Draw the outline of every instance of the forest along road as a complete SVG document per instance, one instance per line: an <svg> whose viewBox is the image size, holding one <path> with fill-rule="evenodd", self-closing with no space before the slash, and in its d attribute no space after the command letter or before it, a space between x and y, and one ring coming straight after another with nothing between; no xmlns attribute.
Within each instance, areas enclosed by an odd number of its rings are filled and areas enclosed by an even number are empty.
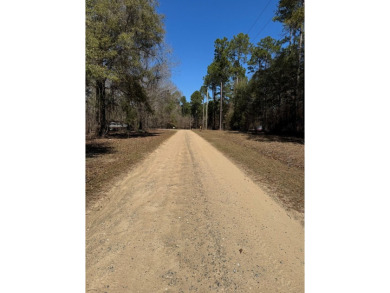
<svg viewBox="0 0 390 293"><path fill-rule="evenodd" d="M304 292L304 230L299 222L289 217L285 211L267 195L238 168L211 145L192 131L179 130L131 172L108 193L109 201L99 210L95 207L87 211L86 224L86 292Z"/></svg>

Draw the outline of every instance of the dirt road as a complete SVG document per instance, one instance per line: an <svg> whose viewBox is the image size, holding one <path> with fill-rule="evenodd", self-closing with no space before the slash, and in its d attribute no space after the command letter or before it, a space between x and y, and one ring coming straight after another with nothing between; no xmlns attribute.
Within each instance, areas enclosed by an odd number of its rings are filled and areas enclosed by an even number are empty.
<svg viewBox="0 0 390 293"><path fill-rule="evenodd" d="M300 223L293 219L240 170L207 142L191 131L180 130L160 147L112 189L108 196L110 200L99 210L95 207L87 211L86 244L86 292L304 292L304 230Z"/></svg>

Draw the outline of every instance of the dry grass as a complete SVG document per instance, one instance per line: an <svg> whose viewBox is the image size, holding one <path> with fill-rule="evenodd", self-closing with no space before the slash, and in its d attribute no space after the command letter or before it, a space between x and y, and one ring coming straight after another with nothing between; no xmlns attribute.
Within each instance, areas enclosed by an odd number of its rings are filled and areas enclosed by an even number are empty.
<svg viewBox="0 0 390 293"><path fill-rule="evenodd" d="M304 144L303 139L290 138L260 134L258 135L227 131L201 131L196 130L197 133L208 141L246 171L249 176L262 187L288 210L293 210L303 215L304 211Z"/></svg>
<svg viewBox="0 0 390 293"><path fill-rule="evenodd" d="M104 192L108 190L117 179L121 178L125 172L130 170L148 154L154 150L164 141L173 135L176 131L168 130L156 130L152 132L140 134L134 133L130 136L123 134L116 134L100 139L86 139L86 206L88 207L102 196Z"/></svg>

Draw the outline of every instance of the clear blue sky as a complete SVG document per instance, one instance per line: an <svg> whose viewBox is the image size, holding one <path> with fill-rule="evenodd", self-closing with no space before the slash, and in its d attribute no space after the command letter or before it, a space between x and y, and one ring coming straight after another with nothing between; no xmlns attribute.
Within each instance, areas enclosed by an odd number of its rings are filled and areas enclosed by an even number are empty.
<svg viewBox="0 0 390 293"><path fill-rule="evenodd" d="M173 50L173 60L178 63L172 70L172 81L189 101L192 93L200 88L203 83L203 77L207 72L207 66L212 62L214 54L214 41L218 38L227 37L229 40L240 32L249 34L251 43L256 43L267 35L279 40L282 36L282 24L272 21L279 0L160 0L159 13L165 15L165 19L166 41Z"/></svg>

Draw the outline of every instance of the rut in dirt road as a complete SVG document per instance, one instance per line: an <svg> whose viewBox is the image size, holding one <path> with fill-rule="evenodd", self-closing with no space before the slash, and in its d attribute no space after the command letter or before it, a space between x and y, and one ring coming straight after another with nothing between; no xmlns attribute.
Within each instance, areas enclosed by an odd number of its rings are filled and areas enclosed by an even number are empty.
<svg viewBox="0 0 390 293"><path fill-rule="evenodd" d="M191 131L180 130L146 159L109 193L109 200L101 210L87 210L86 251L86 292L304 292L304 231L299 222L294 220L240 170L207 142Z"/></svg>

